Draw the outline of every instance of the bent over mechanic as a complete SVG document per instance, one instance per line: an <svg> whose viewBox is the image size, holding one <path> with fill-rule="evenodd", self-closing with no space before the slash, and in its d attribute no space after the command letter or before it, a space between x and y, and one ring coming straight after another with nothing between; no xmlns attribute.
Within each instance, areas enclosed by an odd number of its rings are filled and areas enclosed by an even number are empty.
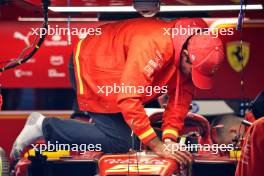
<svg viewBox="0 0 264 176"><path fill-rule="evenodd" d="M15 141L11 155L16 158L26 146L30 144L40 137L44 137L46 141L74 144L101 144L103 152L127 152L131 147L131 129L144 144L148 146L157 154L162 157L174 159L181 163L186 163L191 160L191 154L185 151L170 152L164 150L164 142L175 142L189 108L194 92L194 86L203 89L210 89L212 85L212 77L218 69L224 59L223 46L221 40L201 31L197 34L189 33L173 35L168 34L169 29L190 28L207 28L206 23L201 19L180 19L169 22L156 19L133 19L101 25L102 35L98 36L90 36L78 42L74 52L74 66L78 103L80 110L88 112L95 123L89 124L69 119L47 118L37 112L30 115L24 128L21 133ZM151 125L144 109L143 105L159 96L155 91L151 96L146 96L146 93L130 92L111 93L107 96L99 92L98 87L109 86L114 84L118 85L133 86L145 86L160 87L167 86L169 98L168 104L164 113L162 129L163 131L162 142L157 136Z"/></svg>

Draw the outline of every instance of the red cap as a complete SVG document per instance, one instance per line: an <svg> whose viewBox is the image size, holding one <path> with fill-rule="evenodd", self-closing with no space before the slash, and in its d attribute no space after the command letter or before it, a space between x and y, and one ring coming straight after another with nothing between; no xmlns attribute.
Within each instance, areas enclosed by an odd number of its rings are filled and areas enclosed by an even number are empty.
<svg viewBox="0 0 264 176"><path fill-rule="evenodd" d="M211 89L213 84L213 77L216 71L218 70L224 59L224 53L223 44L221 40L208 32L204 33L200 33L190 38L189 42L188 43L188 51L189 57L192 63L192 79L195 86L201 89Z"/></svg>
<svg viewBox="0 0 264 176"><path fill-rule="evenodd" d="M178 29L179 30L181 28L189 29L194 28L208 28L208 26L204 20L200 18L181 18L171 22L174 23L174 28ZM195 35L192 33L187 32L185 35L176 35L171 37L173 37L174 49L175 62L178 64L179 64L180 58L180 54L182 50L182 48L184 44L191 35Z"/></svg>

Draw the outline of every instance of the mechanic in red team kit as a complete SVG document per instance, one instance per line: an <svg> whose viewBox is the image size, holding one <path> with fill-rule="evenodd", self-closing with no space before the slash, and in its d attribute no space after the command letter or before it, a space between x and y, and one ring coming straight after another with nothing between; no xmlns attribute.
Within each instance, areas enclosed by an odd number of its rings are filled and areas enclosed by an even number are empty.
<svg viewBox="0 0 264 176"><path fill-rule="evenodd" d="M78 42L74 52L73 61L79 110L88 112L94 123L86 123L68 119L52 118L46 118L38 113L32 113L29 117L24 128L14 143L11 154L12 158L18 158L24 148L43 136L46 142L69 144L100 144L103 152L112 153L128 152L132 145L131 138L131 129L144 145L148 145L158 156L174 159L180 163L186 163L192 160L191 154L186 151L173 152L164 150L164 144L175 144L179 131L183 127L183 123L193 97L195 87L202 89L210 89L212 85L212 78L224 59L223 45L220 39L203 29L209 27L202 19L194 18L179 19L168 22L151 18L149 19L133 19L106 24L101 26L102 34L97 36L90 36ZM152 127L143 106L163 93L168 93L169 101L164 113L162 129L162 140L160 140Z"/></svg>
<svg viewBox="0 0 264 176"><path fill-rule="evenodd" d="M262 176L263 174L264 152L263 147L264 149L264 138L262 134L264 134L264 91L262 91L251 104L251 106L250 110L246 114L246 120L247 120L254 123L247 129L247 132L245 136L245 140L242 149L242 154L237 166L236 172L236 176Z"/></svg>

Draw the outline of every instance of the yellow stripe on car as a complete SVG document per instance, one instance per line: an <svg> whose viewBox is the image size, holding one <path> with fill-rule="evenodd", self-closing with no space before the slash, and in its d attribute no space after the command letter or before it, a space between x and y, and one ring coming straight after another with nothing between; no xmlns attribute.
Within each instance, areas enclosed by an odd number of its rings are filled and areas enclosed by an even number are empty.
<svg viewBox="0 0 264 176"><path fill-rule="evenodd" d="M48 151L40 153L44 156L47 156L48 159L59 159L61 157L66 157L70 156L70 151L66 150L57 150L59 151L49 152ZM35 152L36 152L34 149L30 149L29 151L24 154L24 158L28 158L29 156L33 156L33 157L35 156Z"/></svg>

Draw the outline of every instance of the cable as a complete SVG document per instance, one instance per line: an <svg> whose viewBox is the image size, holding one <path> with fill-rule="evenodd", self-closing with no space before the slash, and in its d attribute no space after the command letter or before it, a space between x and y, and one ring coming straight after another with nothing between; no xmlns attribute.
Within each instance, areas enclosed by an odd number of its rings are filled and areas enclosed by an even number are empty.
<svg viewBox="0 0 264 176"><path fill-rule="evenodd" d="M237 146L239 142L240 137L241 137L240 133L241 133L242 122L241 121L239 128L238 134L236 135L234 141L233 139L234 143L233 146L234 144L234 152L235 160L238 161L238 155L237 157L238 154L236 148L237 150Z"/></svg>
<svg viewBox="0 0 264 176"><path fill-rule="evenodd" d="M34 40L33 46L26 47L26 48L22 50L22 51L18 57L17 59L13 59L4 66L5 67L0 68L0 72L2 72L6 70L11 69L24 63L30 59L38 50L42 44L47 34L46 34L40 38L37 43L37 36ZM42 28L48 29L48 7L50 4L50 0L42 0L42 7L44 19L44 24L43 22ZM34 46L34 48L28 55L23 58L21 57L24 55L25 51L29 49L29 48L33 48Z"/></svg>
<svg viewBox="0 0 264 176"><path fill-rule="evenodd" d="M68 15L67 24L68 29L67 38L68 45L71 45L71 32L69 31L71 31L70 27L71 17L72 16ZM71 6L71 0L67 0L67 5L70 6Z"/></svg>
<svg viewBox="0 0 264 176"><path fill-rule="evenodd" d="M137 175L139 176L139 169L138 158L137 151L135 151L136 155L136 163L137 171Z"/></svg>
<svg viewBox="0 0 264 176"><path fill-rule="evenodd" d="M130 152L129 150L128 157L128 176L129 176L130 170Z"/></svg>
<svg viewBox="0 0 264 176"><path fill-rule="evenodd" d="M24 58L22 58L24 54L28 49L32 48L36 45L37 39L39 37L35 36L35 38L33 44L32 44L29 46L23 49L21 53L19 54L18 58L11 59L8 61L4 61L0 62L0 64L6 64L5 68L6 67L7 67L13 63L22 63L23 59Z"/></svg>
<svg viewBox="0 0 264 176"><path fill-rule="evenodd" d="M245 89L244 84L244 77L245 71L243 61L244 61L243 50L243 31L244 19L246 10L247 0L240 0L240 10L238 18L237 29L239 32L240 30L240 47L239 45L240 52L239 54L240 58L238 58L241 65L240 83L240 106L242 103L245 104L245 98L244 93ZM238 161L237 153L236 151L238 143L239 145L239 140L242 136L242 140L246 131L244 130L242 135L240 135L241 131L242 123L241 121L239 128L238 134L235 137L233 141L234 141L234 147L235 151L234 153L236 161ZM242 114L240 111L240 115L244 115L244 119L245 118L245 114ZM243 6L245 6L245 8L243 11Z"/></svg>
<svg viewBox="0 0 264 176"><path fill-rule="evenodd" d="M240 61L241 67L240 82L240 88L241 104L242 102L245 106L245 89L244 85L245 85L244 79L245 71L243 61L244 61L243 50L243 30L244 20L246 9L247 1L245 0L241 0L240 3L241 6L239 15L237 31L238 29L240 32L240 55L241 59ZM243 9L243 4L245 7L244 11ZM244 115L246 114L242 114L240 115Z"/></svg>
<svg viewBox="0 0 264 176"><path fill-rule="evenodd" d="M134 120L132 120L131 125L131 148L128 154L128 176L130 172L130 158L131 158L130 154L134 152L135 152L136 159L137 175L139 176L139 171L138 158L137 151L135 149L135 141L134 136L135 138L133 130L134 128Z"/></svg>

